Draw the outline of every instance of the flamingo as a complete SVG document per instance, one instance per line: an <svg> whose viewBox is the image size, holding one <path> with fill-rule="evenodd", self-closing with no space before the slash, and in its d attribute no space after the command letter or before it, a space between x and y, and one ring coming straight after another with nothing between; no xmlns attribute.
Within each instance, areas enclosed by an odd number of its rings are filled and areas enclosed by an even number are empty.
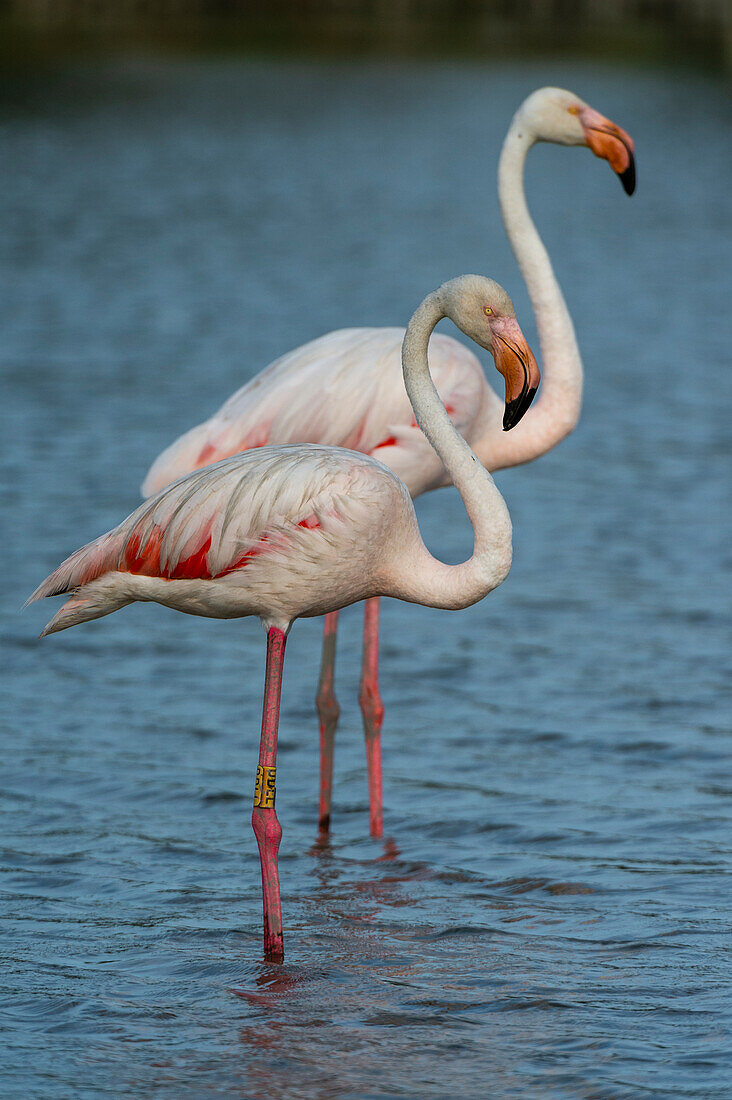
<svg viewBox="0 0 732 1100"><path fill-rule="evenodd" d="M339 446L372 454L391 468L407 486L412 496L452 483L450 473L419 430L402 382L398 359L404 331L398 328L353 328L332 332L288 353L263 370L227 400L217 413L176 440L155 460L141 488L146 497L184 474L238 452L269 443L313 442ZM453 423L472 447L485 469L494 470L528 462L550 450L575 427L580 414L583 370L572 321L546 251L529 214L523 186L524 161L532 145L539 141L588 146L597 156L608 160L629 195L636 185L632 138L570 91L544 87L531 94L518 109L509 128L499 161L498 194L505 229L527 286L536 317L544 369L543 392L518 430L504 435L529 405L527 393L501 417L501 402L486 381L480 361L468 348L446 335L436 334L431 344L433 378ZM360 700L366 745L371 835L383 835L381 733L384 711L378 685L379 599L373 597L365 602ZM333 688L338 611L325 616L321 669L316 704L319 716L321 749L319 827L326 832L330 823L334 738L340 710Z"/></svg>
<svg viewBox="0 0 732 1100"><path fill-rule="evenodd" d="M189 474L155 494L115 528L73 553L40 585L27 601L63 594L69 597L43 630L41 637L105 615L135 601L154 601L190 614L224 618L258 615L268 635L263 712L252 821L261 861L265 955L271 960L284 957L277 853L282 832L274 807L279 707L286 637L295 618L328 614L354 602L385 595L438 608L457 609L476 603L505 580L512 560L512 530L508 509L492 479L452 423L431 378L427 352L431 332L442 317L451 318L461 331L491 353L506 382L506 405L515 421L527 393L539 385L539 369L517 322L510 298L498 284L481 276L463 276L446 283L422 301L404 333L403 380L418 423L457 487L475 531L472 558L459 565L447 565L432 557L421 537L409 490L389 467L365 453L322 445L304 444L271 445L239 454Z"/></svg>

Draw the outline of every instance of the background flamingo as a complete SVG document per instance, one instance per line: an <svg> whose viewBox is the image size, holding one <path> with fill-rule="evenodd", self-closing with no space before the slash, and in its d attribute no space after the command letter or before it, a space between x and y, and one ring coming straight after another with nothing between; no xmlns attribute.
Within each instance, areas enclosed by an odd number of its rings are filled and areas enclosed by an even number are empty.
<svg viewBox="0 0 732 1100"><path fill-rule="evenodd" d="M508 294L490 279L467 275L447 283L426 298L412 318L404 339L403 376L415 416L460 493L476 534L472 558L460 565L448 566L435 559L423 544L409 491L389 468L368 455L338 448L299 444L271 446L240 454L186 476L159 493L111 531L77 551L37 588L28 602L47 596L71 594L44 630L46 635L107 614L135 600L154 601L192 614L223 618L257 614L267 631L267 657L262 727L252 823L259 846L262 871L265 953L271 959L283 958L283 947L277 855L282 832L274 807L279 704L286 636L295 618L330 613L355 601L386 595L435 607L458 609L475 603L505 580L511 564L511 523L506 505L492 480L452 424L431 379L426 355L430 336L439 319L449 316L461 330L492 353L506 379L507 409L515 409L526 386L538 387L538 368L519 327Z"/></svg>
<svg viewBox="0 0 732 1100"><path fill-rule="evenodd" d="M498 192L504 225L535 309L544 369L542 393L517 431L505 434L527 409L533 395L526 390L502 413L500 399L487 384L481 364L472 352L451 337L434 335L431 345L431 366L434 382L452 420L487 469L494 470L530 461L554 447L578 422L582 393L582 364L572 322L550 261L526 206L523 179L526 154L537 141L589 146L596 155L608 160L630 195L636 185L631 137L568 90L543 87L528 97L514 115L499 161ZM269 443L309 442L340 446L375 455L397 473L413 496L451 483L450 473L423 436L412 413L399 368L399 352L404 333L400 328L360 328L334 331L281 357L234 394L213 417L184 434L158 457L141 486L147 496L186 473L230 455ZM365 603L362 670L359 697L366 741L371 834L382 835L383 826L380 734L384 711L378 685L379 603L376 597ZM321 753L319 824L323 830L329 828L335 731L339 714L334 685L337 613L326 616L317 706L320 719Z"/></svg>

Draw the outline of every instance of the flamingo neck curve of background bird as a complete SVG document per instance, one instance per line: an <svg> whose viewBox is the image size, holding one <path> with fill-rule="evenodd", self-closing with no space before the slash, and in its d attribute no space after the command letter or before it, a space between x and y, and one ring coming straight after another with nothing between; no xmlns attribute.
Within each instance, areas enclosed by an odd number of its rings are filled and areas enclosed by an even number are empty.
<svg viewBox="0 0 732 1100"><path fill-rule="evenodd" d="M527 463L551 450L575 428L581 412L583 385L583 366L572 319L545 246L531 216L525 194L525 163L532 146L541 142L590 147L597 156L618 158L610 164L618 171L626 191L631 194L636 183L632 158L633 143L629 136L571 92L556 88L542 88L529 95L515 113L502 146L498 168L498 198L504 228L530 297L539 337L542 371L542 388L530 411L514 432L498 435L493 418L485 427L483 435L473 443L477 456L491 470ZM600 126L608 128L604 145L596 145L593 135Z"/></svg>

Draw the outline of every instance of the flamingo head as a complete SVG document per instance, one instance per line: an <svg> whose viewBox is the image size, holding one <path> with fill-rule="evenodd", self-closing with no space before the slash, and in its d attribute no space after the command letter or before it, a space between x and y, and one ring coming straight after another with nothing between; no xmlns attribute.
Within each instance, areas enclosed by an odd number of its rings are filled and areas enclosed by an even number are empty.
<svg viewBox="0 0 732 1100"><path fill-rule="evenodd" d="M540 383L540 372L535 358L519 326L511 298L501 286L489 278L475 275L467 275L452 280L439 289L445 316L452 320L463 333L492 354L497 370L503 375L505 383L505 405L502 429L509 430L519 422L530 406Z"/></svg>
<svg viewBox="0 0 732 1100"><path fill-rule="evenodd" d="M537 90L525 100L516 115L517 124L526 129L534 141L543 141L566 145L583 145L589 147L595 155L607 161L619 177L627 195L634 193L636 181L633 140L628 133L595 110L573 93L563 89L547 87Z"/></svg>

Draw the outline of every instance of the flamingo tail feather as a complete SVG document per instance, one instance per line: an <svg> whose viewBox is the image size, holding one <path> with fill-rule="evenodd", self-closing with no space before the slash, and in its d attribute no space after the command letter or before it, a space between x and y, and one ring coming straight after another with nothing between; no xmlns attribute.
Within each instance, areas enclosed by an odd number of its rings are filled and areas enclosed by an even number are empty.
<svg viewBox="0 0 732 1100"><path fill-rule="evenodd" d="M111 593L103 586L99 586L97 582L73 594L56 613L41 632L40 638L107 615L131 602L131 599L121 594Z"/></svg>
<svg viewBox="0 0 732 1100"><path fill-rule="evenodd" d="M99 577L112 566L112 552L117 541L111 531L79 549L71 555L41 583L25 602L24 607L41 598L71 593Z"/></svg>

